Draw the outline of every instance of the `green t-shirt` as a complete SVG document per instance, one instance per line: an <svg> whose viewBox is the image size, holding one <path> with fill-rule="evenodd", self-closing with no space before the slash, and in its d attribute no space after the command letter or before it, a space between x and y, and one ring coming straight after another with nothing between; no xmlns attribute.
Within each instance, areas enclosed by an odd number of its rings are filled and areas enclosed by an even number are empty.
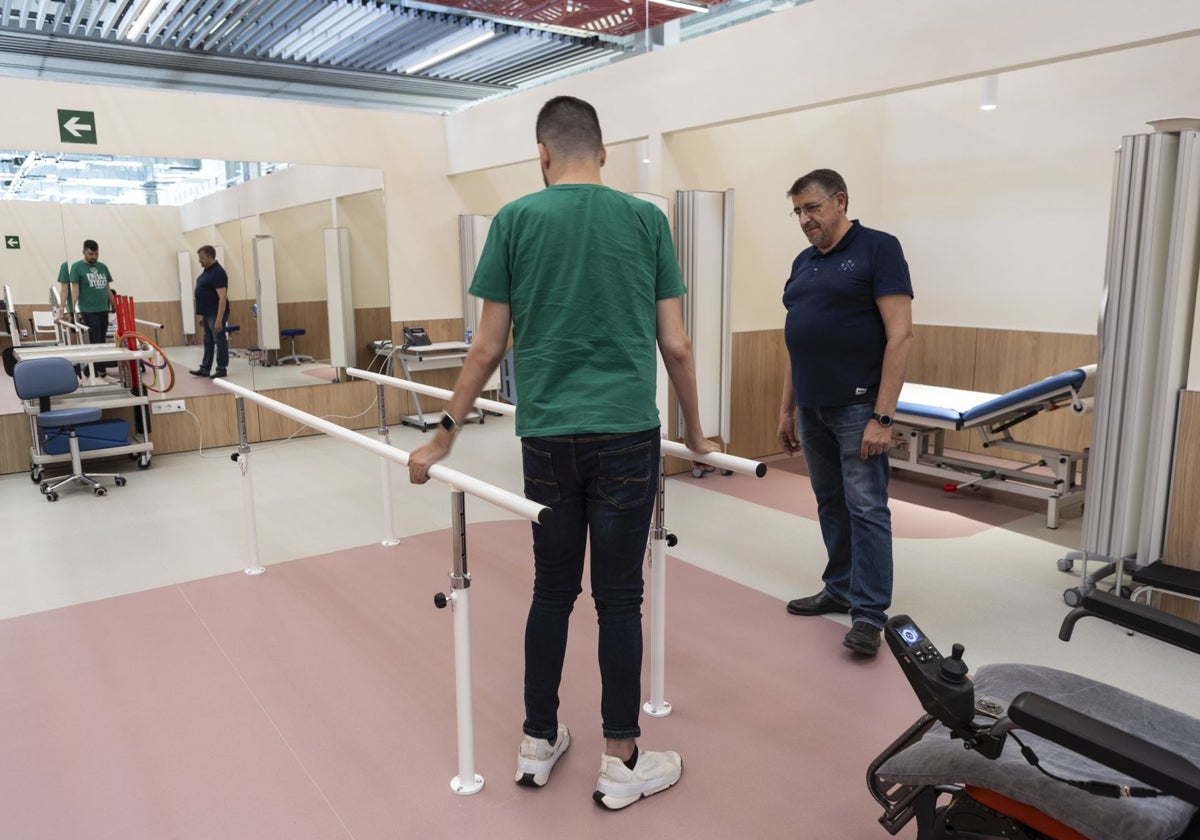
<svg viewBox="0 0 1200 840"><path fill-rule="evenodd" d="M79 312L109 312L108 288L113 282L112 276L106 265L98 261L90 266L85 260L78 260L70 268L69 282L76 288L71 291L75 295Z"/></svg>
<svg viewBox="0 0 1200 840"><path fill-rule="evenodd" d="M651 203L602 186L586 184L557 184L503 206L493 221L470 288L470 294L510 306L513 320L514 376L520 395L516 417L516 433L522 437L591 433L620 433L647 430L660 425L656 401L657 300L681 296L685 290L665 215Z"/></svg>

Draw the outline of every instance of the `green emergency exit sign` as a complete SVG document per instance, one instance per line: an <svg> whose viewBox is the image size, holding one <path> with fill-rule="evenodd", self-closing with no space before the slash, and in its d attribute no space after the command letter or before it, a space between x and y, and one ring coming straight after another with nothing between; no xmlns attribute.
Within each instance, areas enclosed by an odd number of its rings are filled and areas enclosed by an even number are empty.
<svg viewBox="0 0 1200 840"><path fill-rule="evenodd" d="M87 144L96 145L97 141L96 123L94 113L95 112L57 109L60 140L66 143Z"/></svg>
<svg viewBox="0 0 1200 840"><path fill-rule="evenodd" d="M15 250L20 248L20 237L13 235L4 235L5 248Z"/></svg>

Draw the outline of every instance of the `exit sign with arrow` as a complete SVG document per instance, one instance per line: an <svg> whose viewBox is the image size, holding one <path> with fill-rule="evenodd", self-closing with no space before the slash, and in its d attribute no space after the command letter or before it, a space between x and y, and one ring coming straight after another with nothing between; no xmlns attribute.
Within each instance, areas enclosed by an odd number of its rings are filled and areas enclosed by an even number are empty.
<svg viewBox="0 0 1200 840"><path fill-rule="evenodd" d="M66 143L89 144L93 145L97 144L96 122L94 116L94 112L57 109L60 140Z"/></svg>
<svg viewBox="0 0 1200 840"><path fill-rule="evenodd" d="M20 240L19 236L13 235L5 235L4 240L6 249L20 249Z"/></svg>

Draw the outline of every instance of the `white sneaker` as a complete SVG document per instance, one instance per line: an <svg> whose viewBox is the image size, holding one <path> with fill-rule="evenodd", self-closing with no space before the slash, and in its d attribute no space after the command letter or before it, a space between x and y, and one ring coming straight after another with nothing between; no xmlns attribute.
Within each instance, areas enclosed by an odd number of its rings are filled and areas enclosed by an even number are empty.
<svg viewBox="0 0 1200 840"><path fill-rule="evenodd" d="M599 778L593 800L611 810L623 809L644 797L663 791L672 786L679 780L682 770L682 760L677 752L640 750L634 770L630 770L621 759L608 755L603 755Z"/></svg>
<svg viewBox="0 0 1200 840"><path fill-rule="evenodd" d="M557 730L557 736L553 745L546 739L533 738L526 735L519 748L515 781L519 784L527 786L540 787L545 785L556 762L569 746L570 736L567 727L560 723Z"/></svg>

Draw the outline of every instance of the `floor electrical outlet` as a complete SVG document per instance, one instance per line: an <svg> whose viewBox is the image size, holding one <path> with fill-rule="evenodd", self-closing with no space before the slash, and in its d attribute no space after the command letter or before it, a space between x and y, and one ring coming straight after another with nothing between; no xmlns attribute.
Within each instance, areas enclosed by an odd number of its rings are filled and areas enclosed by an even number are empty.
<svg viewBox="0 0 1200 840"><path fill-rule="evenodd" d="M185 411L185 404L183 400L160 400L151 402L151 409L153 414L157 414L181 412Z"/></svg>

